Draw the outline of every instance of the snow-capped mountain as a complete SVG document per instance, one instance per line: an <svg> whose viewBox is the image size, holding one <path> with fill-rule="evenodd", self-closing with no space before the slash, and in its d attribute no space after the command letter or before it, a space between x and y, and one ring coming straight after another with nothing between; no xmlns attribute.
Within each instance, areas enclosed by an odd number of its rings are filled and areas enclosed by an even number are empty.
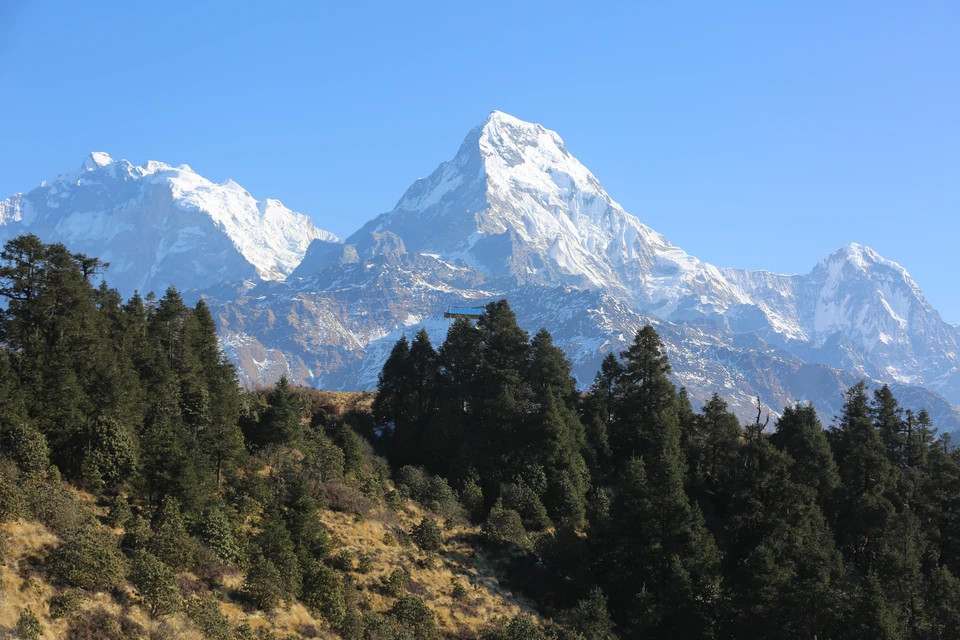
<svg viewBox="0 0 960 640"><path fill-rule="evenodd" d="M826 421L840 409L841 391L863 377L873 384L890 383L906 406L928 408L946 431L960 427L960 329L943 321L904 268L855 243L824 257L808 274L788 275L716 267L691 256L624 210L568 150L558 133L495 111L468 134L455 156L406 191L392 210L373 219L344 242L313 227L309 220L271 200L259 203L234 183L213 184L183 166L175 168L153 162L138 167L94 153L80 169L0 204L0 239L28 231L114 263L107 280L126 291L162 288L171 283L207 298L219 323L223 345L248 384L270 383L286 372L296 382L336 389L369 389L397 337L425 326L438 344L450 323L441 317L446 307L507 298L527 332L546 327L570 356L580 384L588 386L605 352L626 348L638 328L653 322L667 345L677 383L686 386L696 402L718 391L746 420L754 417L757 396L773 412L794 401L813 401Z"/></svg>
<svg viewBox="0 0 960 640"><path fill-rule="evenodd" d="M126 295L136 290L162 292L169 284L185 290L211 286L226 280L282 280L296 268L312 240L337 241L336 236L316 228L307 216L290 211L277 200L258 201L231 179L217 185L197 174L187 164L174 167L153 160L139 167L125 160L114 160L104 152L91 153L77 170L63 173L25 194L17 194L0 203L0 242L24 233L34 233L47 242L62 242L72 249L99 257L110 265L106 278Z"/></svg>
<svg viewBox="0 0 960 640"><path fill-rule="evenodd" d="M808 361L824 363L881 380L930 386L960 404L960 332L939 317L904 268L855 243L824 258L809 274L787 275L718 268L691 256L627 212L607 194L594 175L570 154L558 133L495 111L467 136L454 158L410 187L392 211L378 216L345 242L358 242L370 231L390 231L401 237L408 249L464 262L489 276L507 278L516 285L563 285L608 291L640 314L668 322L711 320L726 325L736 333L754 332Z"/></svg>
<svg viewBox="0 0 960 640"><path fill-rule="evenodd" d="M415 181L392 210L372 220L346 242L353 243L373 231L390 231L402 237L409 250L436 255L448 260L461 259L478 270L493 276L508 276L519 284L563 284L583 288L604 288L631 299L640 309L659 317L669 317L685 298L707 291L722 297L723 304L747 302L742 293L730 287L718 269L700 262L625 211L608 195L594 175L569 153L558 133L496 111L469 133L452 161L442 163L428 178Z"/></svg>

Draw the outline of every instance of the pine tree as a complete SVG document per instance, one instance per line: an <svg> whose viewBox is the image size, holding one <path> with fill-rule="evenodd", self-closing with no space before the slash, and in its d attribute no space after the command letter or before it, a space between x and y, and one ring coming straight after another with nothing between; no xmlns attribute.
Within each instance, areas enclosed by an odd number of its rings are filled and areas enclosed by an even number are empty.
<svg viewBox="0 0 960 640"><path fill-rule="evenodd" d="M261 419L256 433L248 435L248 439L257 446L263 447L273 444L285 445L296 440L300 432L300 402L290 385L286 375L282 376L267 397L267 409Z"/></svg>
<svg viewBox="0 0 960 640"><path fill-rule="evenodd" d="M882 388L874 391L872 404L870 409L874 420L874 426L878 431L880 438L887 450L887 455L891 463L896 467L906 467L906 440L905 433L906 427L903 416L903 411L887 385L883 385Z"/></svg>
<svg viewBox="0 0 960 640"><path fill-rule="evenodd" d="M194 308L186 337L188 347L198 362L199 384L204 401L206 421L201 424L197 439L201 449L208 457L213 466L216 477L216 487L221 487L225 470L234 466L241 460L245 449L243 435L239 427L240 400L236 372L219 346L215 323L206 304L201 299Z"/></svg>
<svg viewBox="0 0 960 640"><path fill-rule="evenodd" d="M662 460L656 476L649 472L644 462L636 458L627 461L611 510L610 517L598 533L596 551L600 560L598 571L603 590L610 595L621 624L631 636L657 638L682 637L709 637L713 626L713 608L716 600L718 584L717 550L698 510L691 507L683 490L682 468L677 451L673 461Z"/></svg>
<svg viewBox="0 0 960 640"><path fill-rule="evenodd" d="M730 498L729 489L733 473L733 468L740 444L741 431L738 417L729 411L726 403L715 392L710 400L705 404L700 414L693 418L694 429L685 455L690 471L691 489L704 511L712 528L719 528L716 522L723 519ZM680 422L680 415L678 410L678 425ZM681 444L683 439L681 430Z"/></svg>
<svg viewBox="0 0 960 640"><path fill-rule="evenodd" d="M622 465L633 457L643 457L647 462L660 459L665 441L675 437L679 447L679 427L677 409L677 391L668 378L671 369L661 341L653 328L648 325L638 332L632 345L621 354L624 362L624 371L612 422L610 440L616 462Z"/></svg>
<svg viewBox="0 0 960 640"><path fill-rule="evenodd" d="M839 425L831 432L841 485L834 522L834 528L839 546L847 560L863 574L870 572L881 549L884 535L896 510L887 495L895 485L895 471L887 456L887 450L872 422L865 384L861 382L848 390Z"/></svg>
<svg viewBox="0 0 960 640"><path fill-rule="evenodd" d="M180 508L179 502L173 498L166 498L161 505L154 522L154 532L149 544L150 552L160 560L175 570L185 570L191 561L192 541L187 531Z"/></svg>
<svg viewBox="0 0 960 640"><path fill-rule="evenodd" d="M791 479L792 460L763 437L749 440L740 450L736 465L738 472L732 492L733 496L723 534L724 545L725 585L729 602L729 617L724 626L729 637L764 637L803 638L827 637L836 624L838 613L834 604L836 587L843 576L841 557L835 548L831 533L817 504L814 490Z"/></svg>
<svg viewBox="0 0 960 640"><path fill-rule="evenodd" d="M179 610L182 604L178 590L174 571L157 557L147 552L139 552L132 565L130 578L140 597L149 610L151 617L157 617L170 614Z"/></svg>
<svg viewBox="0 0 960 640"><path fill-rule="evenodd" d="M792 482L809 488L814 491L821 509L825 509L831 503L832 497L840 482L835 461L826 435L812 404L799 404L785 407L783 413L776 423L774 432L770 438L771 443L789 455L792 461L790 470Z"/></svg>
<svg viewBox="0 0 960 640"><path fill-rule="evenodd" d="M410 354L410 346L406 336L402 336L394 345L378 377L377 393L372 409L374 421L390 439L394 458L399 465L418 463L416 453L421 446L416 434L417 402L413 388L416 375L412 365Z"/></svg>
<svg viewBox="0 0 960 640"><path fill-rule="evenodd" d="M416 416L418 427L418 432L422 432L424 426L432 417L436 409L436 400L437 378L439 374L438 355L432 344L428 332L422 327L416 335L410 347L410 365L413 375L411 387L415 400Z"/></svg>
<svg viewBox="0 0 960 640"><path fill-rule="evenodd" d="M590 467L593 477L600 478L609 468L612 461L612 453L609 440L610 425L613 419L616 394L624 369L615 353L610 352L605 357L590 389L590 394L585 402L583 419L588 447L584 453L584 457Z"/></svg>

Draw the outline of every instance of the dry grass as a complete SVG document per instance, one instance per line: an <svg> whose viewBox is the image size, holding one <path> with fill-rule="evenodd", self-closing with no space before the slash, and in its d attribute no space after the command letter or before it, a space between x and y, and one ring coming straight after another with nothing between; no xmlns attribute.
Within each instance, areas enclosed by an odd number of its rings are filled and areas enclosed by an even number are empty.
<svg viewBox="0 0 960 640"><path fill-rule="evenodd" d="M296 392L302 399L307 407L309 414L314 415L319 413L334 417L340 417L350 411L370 412L376 393L371 391L357 392L344 392L328 391L306 388L297 388Z"/></svg>
<svg viewBox="0 0 960 640"><path fill-rule="evenodd" d="M467 526L444 532L444 548L429 561L429 556L410 544L403 545L400 540L426 513L409 502L401 512L395 512L382 508L364 517L324 510L320 517L339 545L334 554L347 549L353 554L355 567L360 554L369 555L371 568L367 573L351 572L361 608L383 613L391 608L394 600L383 586L392 571L403 567L410 575L408 591L422 597L434 613L443 634L456 636L482 628L497 616L514 616L520 613L533 614L532 603L518 597L499 583L494 562L461 540L477 532ZM36 522L15 522L1 526L10 536L6 565L0 568L0 637L13 629L21 611L29 605L44 626L43 638L51 640L64 637L68 626L67 619L53 620L50 616L50 600L59 590L48 582L41 565L49 552L59 544L58 537ZM230 597L242 586L243 575L235 571L224 576L218 589L222 611L233 628L245 622L255 628L267 627L280 634L307 633L312 637L334 640L338 637L326 623L313 617L305 607L295 603L268 613L247 611ZM107 593L87 594L80 605L81 611L101 608L113 615L125 615L143 627L147 633L163 627L180 640L202 640L202 636L182 613L154 621L138 605L132 588L128 583L123 589L127 605L123 606ZM466 587L467 596L456 601L452 596L454 580ZM101 516L106 510L95 506L89 495L81 494L81 498Z"/></svg>
<svg viewBox="0 0 960 640"><path fill-rule="evenodd" d="M0 632L12 632L22 610L29 606L39 619L43 627L42 639L55 640L65 636L68 624L66 619L51 620L49 601L57 592L56 587L50 584L39 571L33 568L60 542L56 536L37 522L19 522L2 524L2 529L11 535L5 566L0 567ZM107 593L97 593L86 596L80 606L81 611L101 608L114 615L125 613L148 631L159 626L160 622L153 620L136 605L125 610ZM191 627L184 615L167 617L163 622L175 632L179 640L203 640L202 635Z"/></svg>
<svg viewBox="0 0 960 640"><path fill-rule="evenodd" d="M389 544L383 539L387 533L395 535L398 530L408 530L425 515L421 510L409 504L402 512L359 520L353 515L328 511L323 512L322 519L344 548L355 555L366 554L372 558L372 570L366 574L354 573L355 583L362 588L361 597L372 611L382 612L388 610L394 601L382 586L393 570L403 568L410 574L409 591L422 597L435 614L441 631L446 635L482 628L497 616L513 617L520 613L534 615L532 603L516 596L499 583L494 564L489 558L461 541L464 536L476 533L474 529L463 527L444 532L444 548L435 557L431 568L423 562L428 556L414 546L403 546L399 541ZM454 579L467 587L467 597L457 602L452 596Z"/></svg>

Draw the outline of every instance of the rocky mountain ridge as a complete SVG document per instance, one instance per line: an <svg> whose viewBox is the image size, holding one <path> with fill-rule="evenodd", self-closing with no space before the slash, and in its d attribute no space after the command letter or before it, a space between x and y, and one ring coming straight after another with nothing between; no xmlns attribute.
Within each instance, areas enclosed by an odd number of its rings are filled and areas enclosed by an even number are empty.
<svg viewBox="0 0 960 640"><path fill-rule="evenodd" d="M842 389L860 378L895 385L907 405L928 406L943 425L960 429L960 329L943 321L904 268L855 243L826 256L808 274L788 275L716 267L691 256L624 210L568 150L559 134L495 111L469 133L454 157L408 189L392 210L374 218L342 243L275 201L257 202L235 183L212 184L186 168L150 163L141 168L94 153L79 171L0 203L0 239L28 230L115 263L107 279L119 287L161 290L169 283L209 299L220 325L222 343L248 384L267 384L286 372L296 382L332 389L370 389L393 341L426 326L439 344L449 323L441 318L445 307L508 298L528 332L547 327L570 356L580 383L587 386L605 352L624 348L640 325L654 323L667 342L677 383L685 385L698 402L718 390L745 419L755 415L755 396L774 411L794 401L813 401L827 420L839 408ZM121 250L136 233L141 245L160 247L139 258Z"/></svg>

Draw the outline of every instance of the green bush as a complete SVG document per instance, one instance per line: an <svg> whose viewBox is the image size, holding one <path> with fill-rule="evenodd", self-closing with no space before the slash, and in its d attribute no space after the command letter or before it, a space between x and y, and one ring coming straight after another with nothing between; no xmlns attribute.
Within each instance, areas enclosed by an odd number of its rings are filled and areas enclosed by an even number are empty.
<svg viewBox="0 0 960 640"><path fill-rule="evenodd" d="M333 567L342 572L349 572L354 570L353 562L354 558L353 553L349 550L342 550L332 557L330 561Z"/></svg>
<svg viewBox="0 0 960 640"><path fill-rule="evenodd" d="M17 519L25 515L26 507L17 479L18 472L13 464L7 460L0 458L0 522Z"/></svg>
<svg viewBox="0 0 960 640"><path fill-rule="evenodd" d="M26 640L38 640L43 631L40 621L30 608L26 607L20 614L15 627L18 639Z"/></svg>
<svg viewBox="0 0 960 640"><path fill-rule="evenodd" d="M241 556L241 549L234 532L234 528L224 508L220 507L209 510L206 514L200 527L199 536L203 543L212 550L222 562L227 564L238 561Z"/></svg>
<svg viewBox="0 0 960 640"><path fill-rule="evenodd" d="M426 606L422 598L412 595L408 595L398 598L387 614L403 629L411 633L416 640L439 640L440 636L433 612Z"/></svg>
<svg viewBox="0 0 960 640"><path fill-rule="evenodd" d="M148 545L150 552L173 569L179 571L186 569L190 564L193 547L193 541L187 531L180 508L179 502L172 498L168 498L163 501L156 519L153 535Z"/></svg>
<svg viewBox="0 0 960 640"><path fill-rule="evenodd" d="M122 546L133 551L146 550L153 536L153 533L149 522L140 515L135 515L127 524L122 541Z"/></svg>
<svg viewBox="0 0 960 640"><path fill-rule="evenodd" d="M607 606L607 600L602 591L599 587L594 587L586 599L580 600L576 606L569 612L568 617L572 628L583 636L584 640L606 640L612 637L613 623L610 617Z"/></svg>
<svg viewBox="0 0 960 640"><path fill-rule="evenodd" d="M50 617L55 620L69 617L79 609L83 598L80 591L73 589L69 589L53 596L49 601Z"/></svg>
<svg viewBox="0 0 960 640"><path fill-rule="evenodd" d="M397 568L390 574L385 583L385 587L388 594L393 597L401 597L406 591L406 586L410 578L410 574L402 568Z"/></svg>
<svg viewBox="0 0 960 640"><path fill-rule="evenodd" d="M44 476L29 477L23 485L23 495L25 499L28 514L41 522L59 536L64 537L81 528L97 524L93 513L81 504L74 494L63 484L60 474L56 467L50 467Z"/></svg>
<svg viewBox="0 0 960 640"><path fill-rule="evenodd" d="M338 572L318 562L313 564L305 574L301 599L308 608L335 626L341 624L346 613L346 607L343 583Z"/></svg>
<svg viewBox="0 0 960 640"><path fill-rule="evenodd" d="M550 526L551 522L545 507L537 493L526 484L513 483L504 485L501 489L501 496L504 508L516 511L520 516L525 527L534 530L541 530Z"/></svg>
<svg viewBox="0 0 960 640"><path fill-rule="evenodd" d="M434 513L443 517L461 522L464 518L464 511L455 493L444 478L431 475L423 469L418 467L405 466L400 469L397 479L397 484L403 493Z"/></svg>
<svg viewBox="0 0 960 640"><path fill-rule="evenodd" d="M9 532L0 529L0 566L6 566L6 557L9 551L9 542L12 536Z"/></svg>
<svg viewBox="0 0 960 640"><path fill-rule="evenodd" d="M107 524L114 528L122 528L126 526L133 517L126 496L120 494L115 497L112 504L106 520Z"/></svg>
<svg viewBox="0 0 960 640"><path fill-rule="evenodd" d="M210 595L205 594L200 596L194 596L185 603L185 607L188 618L196 625L208 640L232 640L232 634L226 618L221 611L219 602Z"/></svg>
<svg viewBox="0 0 960 640"><path fill-rule="evenodd" d="M483 492L476 478L472 477L464 484L461 492L460 501L467 512L471 521L475 523L482 522L486 513Z"/></svg>
<svg viewBox="0 0 960 640"><path fill-rule="evenodd" d="M246 596L256 607L265 611L270 611L276 608L282 600L284 595L283 579L273 562L259 555L253 562L247 573L243 587L243 592Z"/></svg>
<svg viewBox="0 0 960 640"><path fill-rule="evenodd" d="M410 534L411 539L424 551L435 552L441 549L443 541L442 533L436 521L431 518L423 518L419 524L414 526Z"/></svg>
<svg viewBox="0 0 960 640"><path fill-rule="evenodd" d="M502 501L498 500L490 512L487 519L482 528L483 535L491 542L498 543L511 543L528 550L532 548L532 544L525 531L521 517L516 511L504 508Z"/></svg>
<svg viewBox="0 0 960 640"><path fill-rule="evenodd" d="M88 590L102 590L111 587L118 582L125 568L125 561L117 546L115 536L97 525L89 524L66 535L59 546L51 555L51 566L54 576L66 584Z"/></svg>
<svg viewBox="0 0 960 640"><path fill-rule="evenodd" d="M452 576L451 581L452 587L451 596L454 601L462 601L466 599L468 594L466 586L458 579Z"/></svg>
<svg viewBox="0 0 960 640"><path fill-rule="evenodd" d="M132 474L137 464L137 445L135 436L130 428L111 418L101 418L94 421L87 429L85 439L89 444L82 462L82 475L108 486L116 486L126 481Z"/></svg>
<svg viewBox="0 0 960 640"><path fill-rule="evenodd" d="M45 471L49 465L49 451L46 438L35 425L29 422L16 419L0 428L0 450L7 454L12 461L26 474L39 474Z"/></svg>
<svg viewBox="0 0 960 640"><path fill-rule="evenodd" d="M337 628L343 640L364 640L365 624L362 614L355 608L348 609L343 619Z"/></svg>
<svg viewBox="0 0 960 640"><path fill-rule="evenodd" d="M362 574L366 574L373 570L373 557L367 553L362 553L358 555L357 572Z"/></svg>
<svg viewBox="0 0 960 640"><path fill-rule="evenodd" d="M548 640L548 636L527 616L521 615L509 620L502 618L494 621L491 627L481 633L480 640Z"/></svg>
<svg viewBox="0 0 960 640"><path fill-rule="evenodd" d="M182 604L177 587L176 576L173 570L156 556L144 551L137 554L132 567L130 578L140 597L149 610L151 616L156 617L173 613L179 610Z"/></svg>

